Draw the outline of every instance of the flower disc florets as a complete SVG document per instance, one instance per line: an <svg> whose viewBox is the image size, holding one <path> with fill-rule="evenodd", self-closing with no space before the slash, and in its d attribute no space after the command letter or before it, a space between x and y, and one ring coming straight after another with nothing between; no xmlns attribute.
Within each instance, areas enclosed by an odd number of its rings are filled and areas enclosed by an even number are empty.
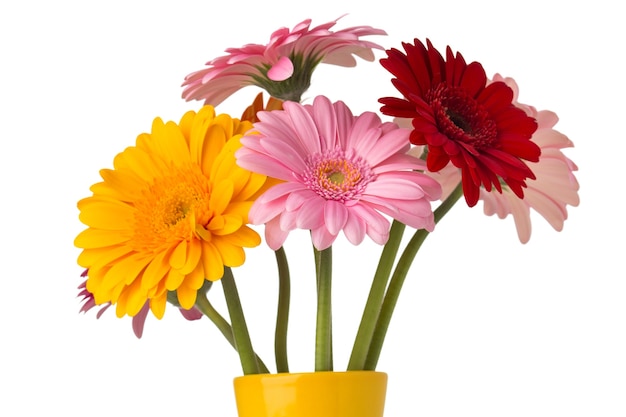
<svg viewBox="0 0 626 417"><path fill-rule="evenodd" d="M306 168L302 176L304 184L327 200L332 200L344 203L351 200L358 199L371 181L376 179L370 167L363 158L357 155L348 156L342 148L337 148L326 152L309 156L306 161Z"/></svg>

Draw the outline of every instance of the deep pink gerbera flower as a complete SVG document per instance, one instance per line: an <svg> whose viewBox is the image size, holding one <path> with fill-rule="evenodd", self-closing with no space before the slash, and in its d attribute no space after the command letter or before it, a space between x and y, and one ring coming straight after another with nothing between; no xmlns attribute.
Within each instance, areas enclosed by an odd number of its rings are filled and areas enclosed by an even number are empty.
<svg viewBox="0 0 626 417"><path fill-rule="evenodd" d="M461 169L464 195L469 206L474 206L478 200L481 185L489 192L493 187L501 193L503 182L519 197L523 197L527 179L535 179L534 174L524 161L538 161L540 148L530 140L537 127L535 119L513 104L513 91L503 82L487 83L487 77L481 64L474 62L467 64L460 53L454 55L448 46L445 60L427 39L427 47L415 38L414 44L402 43L406 54L396 49L387 50L387 58L381 60L381 64L396 77L391 81L404 98L385 97L379 100L383 105L381 110L384 114L412 119L413 130L409 139L416 145L427 145L427 165L430 172L437 172L450 163Z"/></svg>
<svg viewBox="0 0 626 417"><path fill-rule="evenodd" d="M295 26L292 30L281 28L273 33L268 44L249 44L242 47L225 49L228 54L205 63L209 67L188 75L183 84L184 90L182 96L187 100L204 100L205 104L217 105L238 90L248 85L255 85L265 89L271 96L284 100L300 101L300 97L309 87L312 72L320 62L347 67L356 66L354 54L368 61L374 61L373 48L383 49L379 44L361 40L361 37L371 35L386 35L385 31L367 26L352 27L334 32L330 30L339 19L310 29L311 20L307 19Z"/></svg>
<svg viewBox="0 0 626 417"><path fill-rule="evenodd" d="M531 235L531 209L541 214L556 231L561 231L568 216L567 205L574 206L579 205L579 185L574 173L577 169L576 165L562 153L563 148L573 147L573 143L565 135L554 129L558 119L556 114L548 110L537 111L534 107L517 102L518 86L512 78L504 78L497 73L492 80L505 83L514 91L513 103L518 107L537 120L538 128L531 138L541 148L541 157L537 163L528 163L537 179L528 181L523 200L504 185L501 193L489 192L481 187L479 199L483 200L485 215L496 215L500 218L504 218L511 214L514 219L519 239L523 243L527 243ZM442 199L450 194L461 179L461 172L451 164L431 176L440 182L443 190ZM410 151L414 154L421 154L423 147L415 147ZM408 119L396 121L401 125L409 125Z"/></svg>
<svg viewBox="0 0 626 417"><path fill-rule="evenodd" d="M412 227L433 230L434 220L430 202L440 197L441 187L435 180L418 171L426 169L422 161L406 154L410 147L408 139L411 130L399 128L395 123L383 123L375 113L367 112L355 117L343 102L331 103L327 97L319 96L310 106L288 101L283 104L284 111L258 112L259 122L254 124L254 129L240 140L243 146L236 154L237 163L246 169L285 181L272 187L258 198L249 212L249 220L254 224L265 224L266 241L274 251L282 246L289 232L297 228L311 230L314 247L320 250L328 248L342 230L350 243L359 244L366 235L381 245L387 241L390 223L383 213Z"/></svg>

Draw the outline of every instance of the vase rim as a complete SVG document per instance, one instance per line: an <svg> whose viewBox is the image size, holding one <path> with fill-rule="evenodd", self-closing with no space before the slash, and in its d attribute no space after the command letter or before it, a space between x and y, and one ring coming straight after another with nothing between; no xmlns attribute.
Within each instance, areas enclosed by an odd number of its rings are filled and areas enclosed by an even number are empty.
<svg viewBox="0 0 626 417"><path fill-rule="evenodd" d="M236 380L246 378L246 379L257 378L268 378L291 377L320 377L324 376L327 377L331 376L335 377L350 376L354 376L355 374L368 375L374 376L374 375L387 377L387 373L381 371L371 370L345 370L343 371L320 371L298 372L265 373L243 375L233 378Z"/></svg>

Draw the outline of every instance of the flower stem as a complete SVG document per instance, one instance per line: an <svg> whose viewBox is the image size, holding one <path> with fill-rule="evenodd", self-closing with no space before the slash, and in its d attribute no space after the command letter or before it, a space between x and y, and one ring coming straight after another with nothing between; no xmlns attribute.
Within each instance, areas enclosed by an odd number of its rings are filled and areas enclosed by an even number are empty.
<svg viewBox="0 0 626 417"><path fill-rule="evenodd" d="M406 226L402 223L394 220L389 234L389 238L382 251L376 272L375 273L355 340L347 370L363 370L371 341L373 336L377 320L381 307L389 278L402 238Z"/></svg>
<svg viewBox="0 0 626 417"><path fill-rule="evenodd" d="M275 337L275 356L277 368L277 372L282 373L289 372L287 349L287 337L289 313L290 301L290 276L288 263L284 249L281 247L275 253L279 274L279 283L278 304Z"/></svg>
<svg viewBox="0 0 626 417"><path fill-rule="evenodd" d="M405 248L397 264L391 279L383 302L365 364L364 369L369 370L374 370L378 362L387 330L403 284L409 269L419 249L429 234L429 232L423 229L418 229L415 233ZM442 203L434 212L434 219L437 224L455 204L463 194L462 184L458 184L454 190Z"/></svg>
<svg viewBox="0 0 626 417"><path fill-rule="evenodd" d="M197 297L195 306L208 318L213 322L233 348L237 349L234 338L232 328L228 322L215 309L209 301L205 293L199 290ZM261 373L269 373L268 369L261 359L257 355L256 357Z"/></svg>
<svg viewBox="0 0 626 417"><path fill-rule="evenodd" d="M319 252L319 264L317 284L318 288L316 333L315 356L315 371L333 371L332 350L332 331L331 326L332 322L331 305L332 252L332 247L331 247Z"/></svg>
<svg viewBox="0 0 626 417"><path fill-rule="evenodd" d="M238 351L244 375L259 373L259 366L256 359L256 355L253 349L244 316L239 296L232 272L230 268L226 267L221 281L232 325L234 339L237 351Z"/></svg>

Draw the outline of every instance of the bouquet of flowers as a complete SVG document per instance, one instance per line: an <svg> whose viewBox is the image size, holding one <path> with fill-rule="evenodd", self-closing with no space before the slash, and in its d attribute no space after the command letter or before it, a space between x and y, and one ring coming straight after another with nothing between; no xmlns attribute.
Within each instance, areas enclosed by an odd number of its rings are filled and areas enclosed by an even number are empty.
<svg viewBox="0 0 626 417"><path fill-rule="evenodd" d="M182 98L204 102L197 110L185 113L178 122L155 119L149 132L138 135L136 142L114 157L113 168L100 170L102 181L91 186L91 195L78 202L79 219L87 227L75 239L84 278L79 288L83 312L99 306L98 318L112 304L118 317L131 316L135 333L140 338L148 313L162 319L169 303L191 321L207 316L238 353L244 374L289 372L287 344L290 299L288 258L283 246L293 229L309 230L312 247L311 265L316 274L315 372L333 370L331 292L333 242L344 238L355 246L369 239L381 246L380 260L370 283L369 297L353 307L363 311L347 370L374 370L404 281L423 242L450 209L460 200L472 208L482 199L486 215L513 216L520 241L525 244L531 235L530 211L537 211L555 230L562 230L568 207L578 205L577 167L562 151L573 143L556 129L557 114L517 102L518 88L514 80L497 74L489 78L480 62L468 62L450 47L439 51L430 40L413 40L387 48L363 38L387 35L383 30L364 25L333 31L339 19L312 28L310 20L273 32L268 43L232 48L183 80ZM246 259L245 252L263 244L274 250L278 267L279 290L275 334L275 366L269 366L255 351L248 329L234 274ZM378 50L385 55L378 61L387 71L398 96L376 98L381 106L357 115L343 102L320 96L300 102L319 63L355 67L358 58L372 62ZM238 118L218 111L220 103L249 85L263 90ZM208 297L213 283L221 285L228 312L219 313Z"/></svg>

